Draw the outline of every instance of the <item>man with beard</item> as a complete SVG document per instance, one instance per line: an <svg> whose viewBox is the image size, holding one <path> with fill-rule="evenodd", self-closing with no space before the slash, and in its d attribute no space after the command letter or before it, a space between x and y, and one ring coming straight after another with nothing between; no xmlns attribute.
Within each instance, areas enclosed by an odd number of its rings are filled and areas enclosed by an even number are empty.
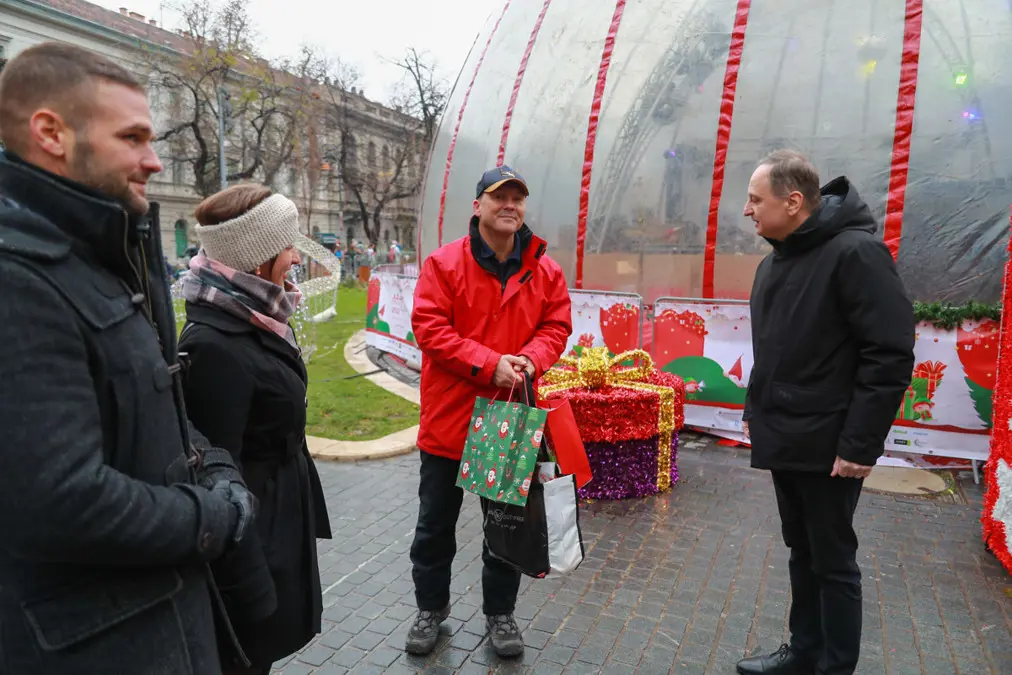
<svg viewBox="0 0 1012 675"><path fill-rule="evenodd" d="M875 219L847 177L836 178L820 189L818 173L808 160L792 151L778 151L763 160L750 180L744 215L753 219L756 229L775 249L757 268L750 301L754 364L748 388L744 416L746 433L751 437L751 466L771 471L786 545L790 548L789 574L791 582L790 641L773 654L746 658L736 666L743 675L853 674L858 663L862 620L861 574L856 559L858 544L852 521L864 481L884 451L884 442L912 377L915 317L891 255L878 235Z"/></svg>
<svg viewBox="0 0 1012 675"><path fill-rule="evenodd" d="M206 563L239 545L252 522L255 504L226 452L214 449L188 425L180 403L174 318L162 263L156 208L150 215L145 193L147 180L162 168L152 146L154 132L144 89L130 73L104 58L71 45L47 43L28 49L8 62L0 78L0 137L6 149L0 163L0 369L0 672L28 675L92 675L102 673L218 675L220 668L214 620L229 634L220 603Z"/></svg>
<svg viewBox="0 0 1012 675"><path fill-rule="evenodd" d="M430 654L438 639L439 625L449 616L451 565L456 552L455 531L464 492L455 485L475 398L509 397L510 390L523 388L523 371L535 380L559 360L572 330L570 297L560 265L546 255L547 244L524 223L528 188L524 180L507 166L500 166L486 171L478 181L468 235L434 251L424 262L416 288L412 316L413 331L422 354L420 429L417 443L420 453L419 515L410 554L418 613L406 639L406 651L418 655ZM523 654L524 642L513 615L521 573L493 556L483 544L482 561L483 610L491 643L499 656L514 657Z"/></svg>

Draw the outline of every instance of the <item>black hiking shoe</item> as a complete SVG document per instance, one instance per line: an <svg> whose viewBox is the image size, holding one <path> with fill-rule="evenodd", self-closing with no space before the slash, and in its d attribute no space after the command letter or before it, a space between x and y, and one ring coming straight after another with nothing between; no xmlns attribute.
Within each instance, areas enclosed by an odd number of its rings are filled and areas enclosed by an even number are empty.
<svg viewBox="0 0 1012 675"><path fill-rule="evenodd" d="M522 655L524 651L523 639L519 628L512 614L500 614L496 615L487 615L486 620L487 630L496 653L501 657L516 657Z"/></svg>
<svg viewBox="0 0 1012 675"><path fill-rule="evenodd" d="M438 637L440 624L447 619L450 613L450 608L448 604L444 609L436 611L420 610L407 636L405 650L410 654L420 656L428 655L435 647Z"/></svg>

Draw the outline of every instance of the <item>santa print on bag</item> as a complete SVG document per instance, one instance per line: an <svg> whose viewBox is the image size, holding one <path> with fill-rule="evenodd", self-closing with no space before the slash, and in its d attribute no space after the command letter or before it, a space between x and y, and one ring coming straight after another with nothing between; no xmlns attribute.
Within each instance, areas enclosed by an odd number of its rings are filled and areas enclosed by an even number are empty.
<svg viewBox="0 0 1012 675"><path fill-rule="evenodd" d="M470 466L469 462L465 460L462 465L461 471L461 475L463 479L467 479L470 473Z"/></svg>
<svg viewBox="0 0 1012 675"><path fill-rule="evenodd" d="M494 467L488 471L486 482L487 487L491 488L496 482L496 471Z"/></svg>
<svg viewBox="0 0 1012 675"><path fill-rule="evenodd" d="M532 440L532 444L535 448L539 448L543 437L543 433L541 429L537 429L533 435Z"/></svg>
<svg viewBox="0 0 1012 675"><path fill-rule="evenodd" d="M519 494L526 497L528 495L531 483L531 477L526 477L519 489Z"/></svg>
<svg viewBox="0 0 1012 675"><path fill-rule="evenodd" d="M500 427L499 432L499 439L505 439L509 432L509 421L504 421Z"/></svg>
<svg viewBox="0 0 1012 675"><path fill-rule="evenodd" d="M480 431L483 425L484 421L483 416L479 415L474 422L473 429L475 432Z"/></svg>

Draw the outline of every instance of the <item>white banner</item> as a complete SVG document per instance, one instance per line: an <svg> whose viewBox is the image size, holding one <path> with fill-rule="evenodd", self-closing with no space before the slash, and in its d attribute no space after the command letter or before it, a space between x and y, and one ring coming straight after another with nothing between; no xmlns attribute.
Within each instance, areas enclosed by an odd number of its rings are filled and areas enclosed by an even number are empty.
<svg viewBox="0 0 1012 675"><path fill-rule="evenodd" d="M991 419L991 393L997 353L998 323L987 320L966 323L954 332L923 323L917 327L914 377L885 444L890 457L901 453L987 460ZM679 375L686 383L686 425L743 442L741 417L748 380L753 366L749 309L746 303L727 301L710 302L699 300L660 299L654 304L653 355L659 369Z"/></svg>
<svg viewBox="0 0 1012 675"><path fill-rule="evenodd" d="M367 344L383 351L399 356L416 368L421 365L421 353L417 346L411 327L411 317L415 285L417 281L416 277L378 272L374 272L369 280L366 326L367 331L366 338Z"/></svg>
<svg viewBox="0 0 1012 675"><path fill-rule="evenodd" d="M613 353L617 354L634 349L638 349L641 343L641 323L643 314L642 297L632 294L570 290L572 309L573 332L566 346L566 353L571 354L582 348L606 346Z"/></svg>

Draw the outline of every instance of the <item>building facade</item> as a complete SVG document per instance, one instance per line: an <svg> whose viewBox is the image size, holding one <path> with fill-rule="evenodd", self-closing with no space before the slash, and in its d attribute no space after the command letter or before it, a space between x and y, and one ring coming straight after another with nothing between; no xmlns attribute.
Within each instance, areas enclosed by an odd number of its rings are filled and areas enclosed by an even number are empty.
<svg viewBox="0 0 1012 675"><path fill-rule="evenodd" d="M0 0L0 59L9 59L28 47L48 40L71 43L105 55L147 78L145 55L156 49L178 54L187 48L183 35L159 27L156 21L125 8L115 12L82 0ZM294 200L300 207L304 233L314 235L329 234L346 245L354 241L368 243L362 226L361 205L341 177L337 163L323 159L314 186L309 186L304 163L295 162L276 173L270 187ZM353 144L351 166L346 154L344 166L379 173L389 170L389 157L402 145L405 134L414 135L418 122L402 113L365 98L359 90L351 89L329 98L339 101ZM148 196L161 205L161 225L164 251L170 262L175 262L193 241L194 208L201 199L193 187L192 167L172 159L167 145L159 144L165 170L150 180ZM390 202L381 211L377 248L381 251L396 239L404 248L413 248L418 198L417 194ZM166 93L152 89L149 94L154 120L159 132L169 123L171 102ZM403 169L406 179L420 181L426 156L420 142ZM319 142L334 149L339 134L321 125ZM374 204L366 202L370 217Z"/></svg>

